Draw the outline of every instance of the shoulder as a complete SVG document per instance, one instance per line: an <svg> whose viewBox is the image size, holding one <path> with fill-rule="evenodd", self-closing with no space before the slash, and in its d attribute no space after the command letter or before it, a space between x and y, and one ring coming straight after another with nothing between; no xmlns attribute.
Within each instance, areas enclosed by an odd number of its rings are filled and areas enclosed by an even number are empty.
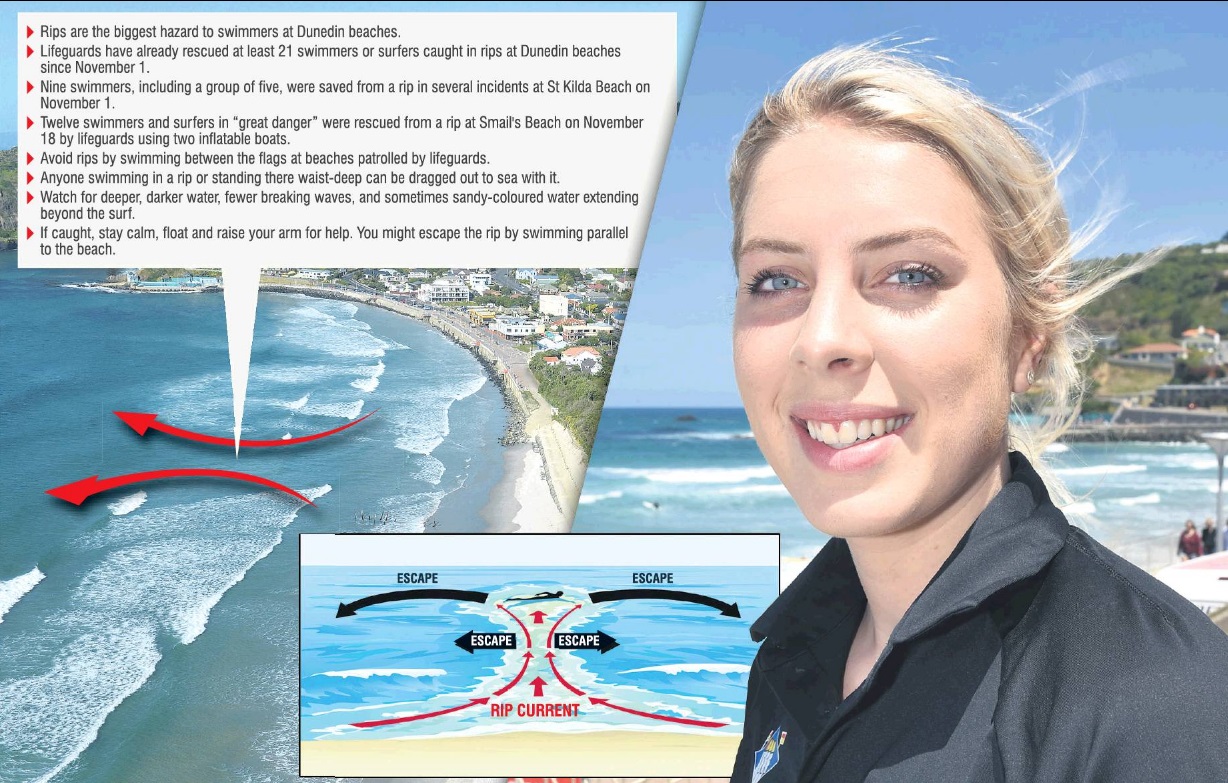
<svg viewBox="0 0 1228 783"><path fill-rule="evenodd" d="M1080 776L1098 780L1202 779L1208 770L1228 764L1228 752L1222 743L1205 742L1206 732L1223 721L1228 700L1228 637L1192 604L1162 583L1108 550L1079 529L1071 528L1064 546L1054 558L1026 616L1004 640L1002 704L1016 716L1015 729L1035 740L1039 736L1077 752Z"/></svg>

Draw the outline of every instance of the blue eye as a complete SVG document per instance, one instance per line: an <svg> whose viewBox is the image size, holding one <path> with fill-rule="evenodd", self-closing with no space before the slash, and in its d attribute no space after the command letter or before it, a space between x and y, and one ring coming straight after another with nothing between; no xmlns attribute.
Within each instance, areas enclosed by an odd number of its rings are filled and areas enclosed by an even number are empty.
<svg viewBox="0 0 1228 783"><path fill-rule="evenodd" d="M887 282L897 284L908 287L915 287L935 282L934 278L928 273L922 269L915 268L900 270L888 276Z"/></svg>
<svg viewBox="0 0 1228 783"><path fill-rule="evenodd" d="M791 290L801 287L801 282L787 275L782 275L776 274L754 281L752 290L756 292L774 292Z"/></svg>

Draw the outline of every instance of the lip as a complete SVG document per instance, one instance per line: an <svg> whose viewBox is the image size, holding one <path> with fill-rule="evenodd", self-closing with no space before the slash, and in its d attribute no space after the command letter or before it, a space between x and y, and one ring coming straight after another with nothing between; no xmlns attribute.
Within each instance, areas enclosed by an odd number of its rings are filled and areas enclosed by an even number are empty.
<svg viewBox="0 0 1228 783"><path fill-rule="evenodd" d="M902 435L910 428L916 416L915 412L899 407L843 404L839 405L817 404L797 405L789 411L790 419L803 452L809 461L821 470L844 473L866 470L876 466L886 459L894 448L901 444ZM841 422L884 418L909 417L906 422L893 431L840 449L835 449L811 437L806 426L806 421L831 424L838 427Z"/></svg>

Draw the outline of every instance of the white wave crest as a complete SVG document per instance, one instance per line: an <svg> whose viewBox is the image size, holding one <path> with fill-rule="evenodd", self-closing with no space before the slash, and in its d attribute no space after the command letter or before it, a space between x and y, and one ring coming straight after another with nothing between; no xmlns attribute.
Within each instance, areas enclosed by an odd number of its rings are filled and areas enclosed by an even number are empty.
<svg viewBox="0 0 1228 783"><path fill-rule="evenodd" d="M1096 507L1092 501L1076 501L1060 508L1065 513L1070 514L1091 515L1096 513Z"/></svg>
<svg viewBox="0 0 1228 783"><path fill-rule="evenodd" d="M132 512L141 507L146 501L148 497L146 491L139 491L135 493L121 498L107 505L114 516L122 516Z"/></svg>
<svg viewBox="0 0 1228 783"><path fill-rule="evenodd" d="M746 673L750 671L750 665L739 664L692 663L673 664L638 668L620 672L620 674L629 674L647 672L660 672L673 675L684 673L694 673L709 672L721 674Z"/></svg>
<svg viewBox="0 0 1228 783"><path fill-rule="evenodd" d="M378 361L376 365L362 367L358 368L360 374L359 378L351 382L350 386L366 393L371 393L379 386L380 378L386 370L386 366L382 361Z"/></svg>
<svg viewBox="0 0 1228 783"><path fill-rule="evenodd" d="M308 404L310 397L310 392L300 398L290 402L275 402L274 404L279 407L293 411L300 411Z"/></svg>
<svg viewBox="0 0 1228 783"><path fill-rule="evenodd" d="M375 377L359 378L351 382L350 386L365 393L369 393L374 392L379 385L379 378Z"/></svg>
<svg viewBox="0 0 1228 783"><path fill-rule="evenodd" d="M1145 495L1123 498L1114 501L1122 506L1131 506L1149 504L1156 504L1162 502L1159 493L1150 493Z"/></svg>
<svg viewBox="0 0 1228 783"><path fill-rule="evenodd" d="M605 493L585 494L581 495L578 502L585 505L611 499L616 499L623 496L623 492L619 490L616 490Z"/></svg>
<svg viewBox="0 0 1228 783"><path fill-rule="evenodd" d="M416 678L443 677L447 674L446 670L434 668L423 669L372 668L322 672L311 676L317 677L360 678L402 676Z"/></svg>
<svg viewBox="0 0 1228 783"><path fill-rule="evenodd" d="M46 576L36 567L30 571L22 575L6 581L0 581L0 623L4 616L18 601L38 584Z"/></svg>
<svg viewBox="0 0 1228 783"><path fill-rule="evenodd" d="M658 483L675 484L735 484L755 479L774 478L775 474L769 465L732 468L598 468L599 475L626 478L636 478Z"/></svg>
<svg viewBox="0 0 1228 783"><path fill-rule="evenodd" d="M1147 466L1143 465L1096 465L1088 466L1055 469L1053 473L1063 476L1093 476L1142 472L1147 471Z"/></svg>

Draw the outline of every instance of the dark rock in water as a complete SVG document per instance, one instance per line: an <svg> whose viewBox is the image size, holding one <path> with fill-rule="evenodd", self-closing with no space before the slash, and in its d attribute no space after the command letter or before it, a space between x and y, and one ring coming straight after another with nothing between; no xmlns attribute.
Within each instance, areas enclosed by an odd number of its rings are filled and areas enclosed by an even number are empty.
<svg viewBox="0 0 1228 783"><path fill-rule="evenodd" d="M674 419L677 421L682 421L689 422L698 420L697 417L691 414L681 414Z"/></svg>

